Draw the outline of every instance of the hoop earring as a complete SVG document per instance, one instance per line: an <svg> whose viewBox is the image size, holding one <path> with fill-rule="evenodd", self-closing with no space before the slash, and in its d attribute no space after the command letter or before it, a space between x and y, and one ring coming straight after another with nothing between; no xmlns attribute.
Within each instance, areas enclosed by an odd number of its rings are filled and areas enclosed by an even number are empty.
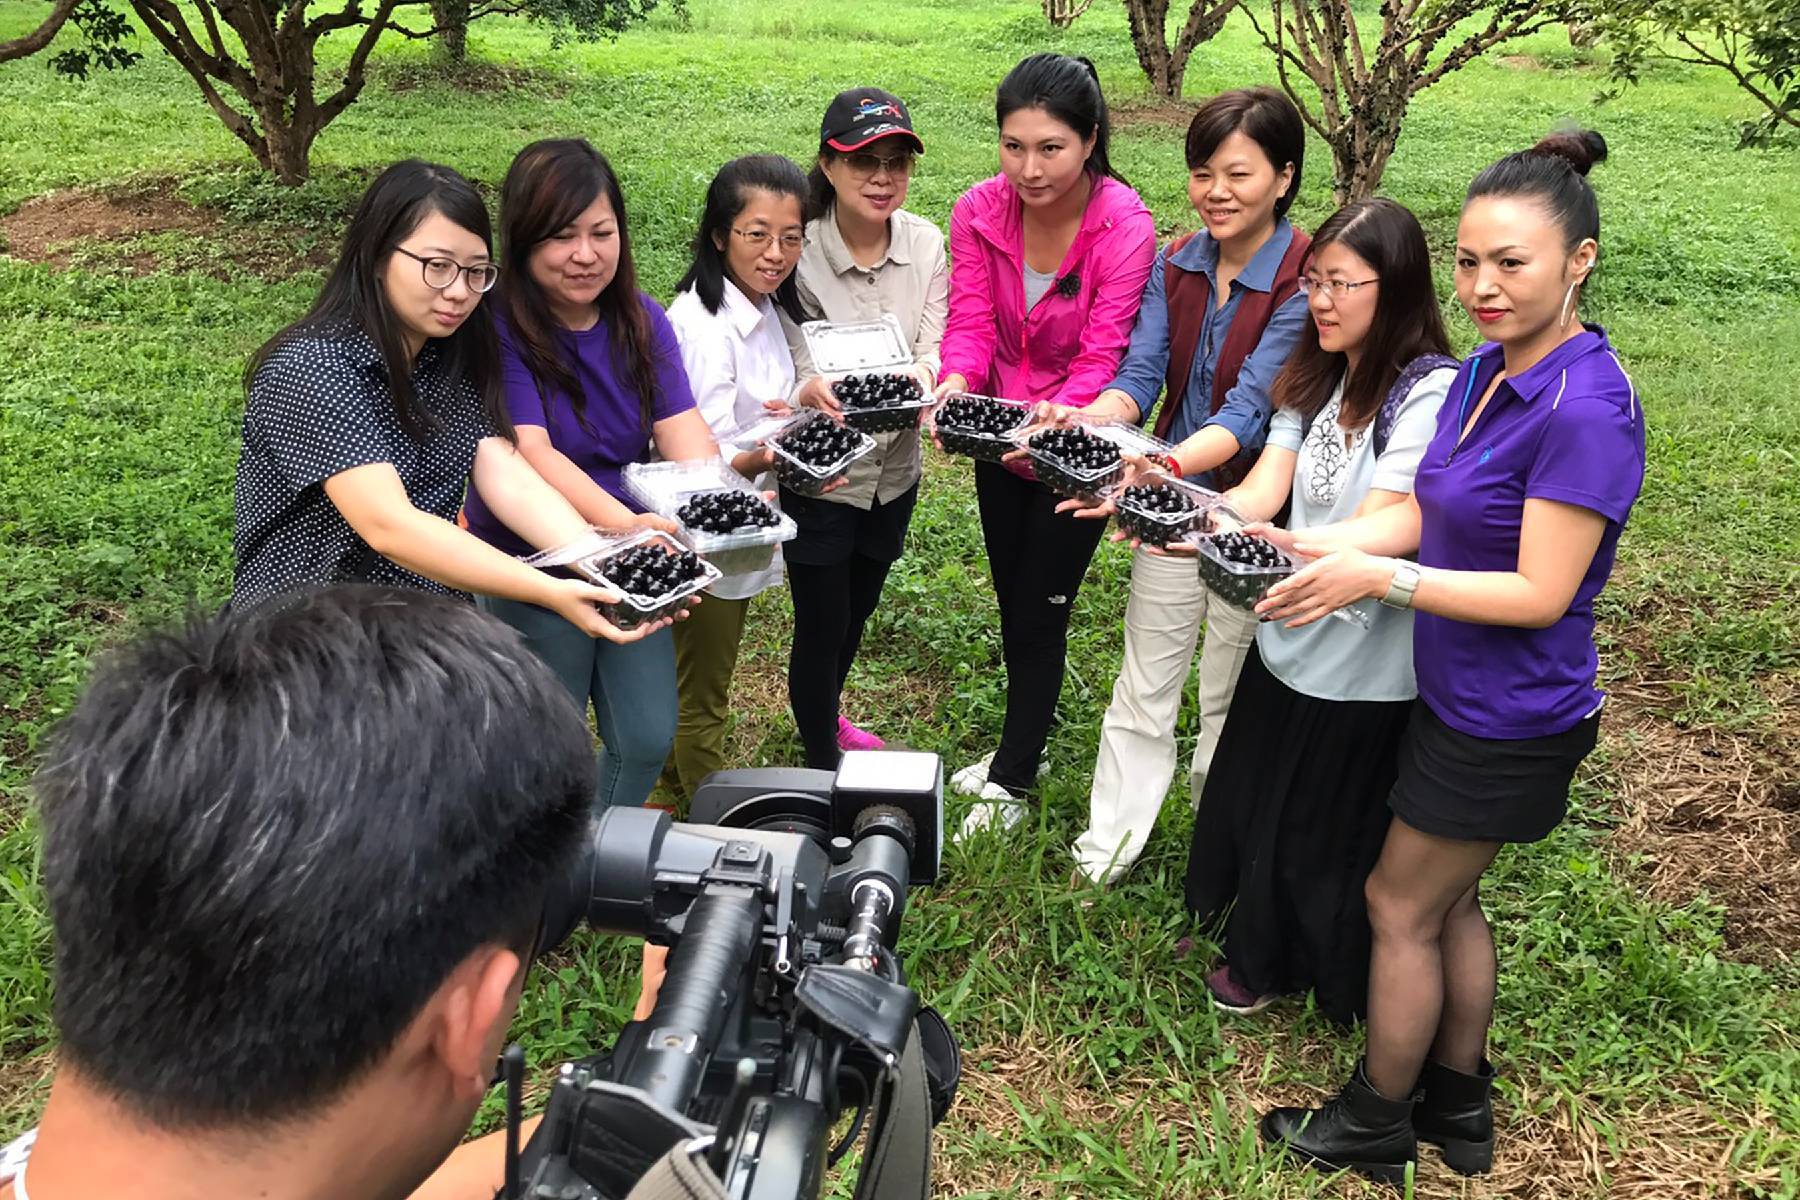
<svg viewBox="0 0 1800 1200"><path fill-rule="evenodd" d="M1572 316L1571 303L1574 298L1578 284L1572 282L1565 294L1565 298L1562 305L1559 323L1559 331L1565 330Z"/></svg>

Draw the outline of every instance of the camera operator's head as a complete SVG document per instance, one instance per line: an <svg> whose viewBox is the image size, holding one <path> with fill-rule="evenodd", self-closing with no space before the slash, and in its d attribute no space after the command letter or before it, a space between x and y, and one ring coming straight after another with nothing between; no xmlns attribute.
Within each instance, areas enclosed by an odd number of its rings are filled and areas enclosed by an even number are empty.
<svg viewBox="0 0 1800 1200"><path fill-rule="evenodd" d="M459 1139L485 1089L516 1003L548 880L572 854L589 817L593 764L589 731L553 675L502 625L463 603L413 592L348 586L219 616L138 641L105 661L54 738L36 784L44 831L44 872L54 930L60 1067L28 1171L33 1200L104 1194L163 1196L159 1171L185 1171L171 1194L240 1194L328 1194L348 1200L405 1195ZM138 1160L129 1179L103 1179L108 1153Z"/></svg>

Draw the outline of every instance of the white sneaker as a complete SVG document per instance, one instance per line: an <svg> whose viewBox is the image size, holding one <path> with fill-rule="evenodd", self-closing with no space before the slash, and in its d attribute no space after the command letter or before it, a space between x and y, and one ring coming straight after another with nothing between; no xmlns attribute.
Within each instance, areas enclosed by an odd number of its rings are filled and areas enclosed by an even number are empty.
<svg viewBox="0 0 1800 1200"><path fill-rule="evenodd" d="M967 795L983 796L983 789L989 784L988 776L994 753L990 753L982 759L959 770L953 774L950 781L952 789ZM1036 776L1040 781L1048 768L1048 758L1041 758L1038 764Z"/></svg>
<svg viewBox="0 0 1800 1200"><path fill-rule="evenodd" d="M966 794L979 796L988 782L988 772L995 754L991 753L982 759L955 772L951 778L951 786L953 790Z"/></svg>
<svg viewBox="0 0 1800 1200"><path fill-rule="evenodd" d="M984 783L977 794L982 802L975 804L966 815L958 830L956 841L964 841L990 829L1003 832L1021 825L1027 814L1027 805L1013 797L1006 789L996 784Z"/></svg>

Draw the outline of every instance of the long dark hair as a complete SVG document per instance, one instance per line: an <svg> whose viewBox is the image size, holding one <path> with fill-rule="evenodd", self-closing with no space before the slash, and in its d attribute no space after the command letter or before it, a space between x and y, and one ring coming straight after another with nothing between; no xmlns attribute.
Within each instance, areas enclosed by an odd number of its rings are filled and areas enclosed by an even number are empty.
<svg viewBox="0 0 1800 1200"><path fill-rule="evenodd" d="M1339 422L1347 429L1359 428L1375 417L1387 393L1406 365L1424 353L1450 354L1433 282L1427 242L1414 213L1392 200L1381 197L1352 202L1329 217L1313 236L1307 265L1329 244L1341 244L1364 260L1378 278L1376 309L1355 370L1345 379ZM1274 407L1293 410L1310 420L1323 408L1347 366L1346 355L1321 348L1316 324L1308 320L1291 355L1271 387Z"/></svg>
<svg viewBox="0 0 1800 1200"><path fill-rule="evenodd" d="M799 203L804 217L808 204L808 180L795 163L781 155L749 155L732 160L719 169L708 188L701 220L691 245L692 261L676 290L694 289L708 313L717 314L723 301L727 257L719 245L731 236L731 226L749 202L748 191L759 189L775 194L793 196ZM796 272L790 272L774 292L773 300L797 325L807 320L798 297Z"/></svg>
<svg viewBox="0 0 1800 1200"><path fill-rule="evenodd" d="M1509 155L1486 167L1470 184L1464 204L1483 196L1527 197L1540 202L1563 233L1568 251L1590 238L1598 242L1600 225L1597 197L1586 176L1593 165L1606 159L1609 150L1603 137L1593 130L1566 130L1549 134L1530 149Z"/></svg>
<svg viewBox="0 0 1800 1200"><path fill-rule="evenodd" d="M1024 59L1011 70L997 88L995 106L997 127L1011 114L1022 109L1040 109L1074 130L1084 142L1091 135L1095 141L1086 166L1096 176L1106 176L1130 185L1109 163L1110 119L1096 69L1090 59L1043 52Z"/></svg>
<svg viewBox="0 0 1800 1200"><path fill-rule="evenodd" d="M493 241L489 213L470 181L450 167L410 158L390 165L366 189L347 228L338 259L306 315L273 336L252 355L243 377L246 390L269 357L291 338L312 334L331 336L358 327L372 340L381 355L397 420L410 436L421 440L433 433L437 422L418 399L412 383L413 366L399 322L386 301L380 281L394 248L434 212L478 236L491 252ZM479 302L457 330L439 341L450 378L467 377L481 395L490 427L510 440L515 434L501 394L497 341L491 308Z"/></svg>
<svg viewBox="0 0 1800 1200"><path fill-rule="evenodd" d="M578 422L587 430L585 397L544 291L531 275L529 259L537 246L570 224L604 193L616 218L619 253L615 274L595 302L600 320L607 324L615 360L623 366L638 396L643 430L653 427L656 383L654 335L640 292L632 253L625 202L616 176L605 157L584 139L545 139L526 146L514 158L502 186L501 210L503 278L502 300L515 343L542 396L558 389L569 397Z"/></svg>

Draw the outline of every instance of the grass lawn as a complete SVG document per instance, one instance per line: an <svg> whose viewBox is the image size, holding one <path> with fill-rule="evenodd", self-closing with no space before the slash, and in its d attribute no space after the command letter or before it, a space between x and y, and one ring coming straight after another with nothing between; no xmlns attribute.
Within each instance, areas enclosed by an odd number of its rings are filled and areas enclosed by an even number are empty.
<svg viewBox="0 0 1800 1200"><path fill-rule="evenodd" d="M992 85L1024 53L1054 47L1097 61L1118 113L1116 160L1170 231L1191 226L1179 143L1186 116L1148 102L1117 3L1104 0L1067 32L1050 29L1033 0L901 0L875 9L815 1L694 0L685 28L664 18L612 45L555 47L543 31L504 21L477 26L470 82L445 81L414 43L384 44L368 91L319 142L312 185L287 192L261 179L182 73L144 38L145 64L83 85L58 82L39 59L0 67L0 314L0 1080L0 1140L32 1123L53 1056L47 938L26 787L35 744L74 697L93 654L131 631L228 592L233 477L245 355L306 304L352 200L370 173L401 155L442 159L494 188L516 148L536 136L585 134L610 155L624 180L646 285L668 297L710 173L732 154L775 149L805 160L825 101L840 87L873 81L907 96L928 149L909 204L942 223L957 193L994 170ZM1428 1155L1416 1185L1420 1196L1651 1197L1800 1196L1800 615L1800 148L1732 149L1752 105L1720 77L1663 66L1635 92L1595 109L1603 73L1549 35L1468 68L1416 100L1383 189L1418 211L1437 250L1443 284L1463 186L1484 163L1569 119L1601 128L1615 157L1596 171L1605 243L1590 315L1606 324L1649 414L1650 473L1602 611L1603 674L1615 697L1570 820L1545 843L1504 854L1487 893L1503 964L1492 1055L1501 1068L1503 1139L1494 1175L1465 1184ZM1336 1084L1358 1048L1298 1002L1249 1020L1221 1019L1203 998L1211 944L1185 924L1179 892L1190 818L1178 787L1143 861L1121 886L1092 898L1070 892L1066 845L1081 826L1100 714L1117 668L1128 556L1104 547L1076 606L1068 680L1039 817L1016 837L950 853L943 884L910 911L905 937L919 984L960 1030L967 1078L938 1155L942 1195L1127 1197L1363 1195L1364 1185L1288 1169L1255 1144L1254 1110ZM846 710L862 724L962 764L994 746L1003 697L997 634L966 462L935 456L903 558L851 679ZM606 1044L625 1014L635 947L585 937L534 977L517 1030L538 1069ZM782 679L789 612L779 590L759 601L739 677L733 745L742 764L798 762ZM1191 61L1188 95L1272 79L1272 67L1239 16ZM1295 219L1309 229L1329 214L1328 154L1313 143ZM0 0L0 38L27 29L43 5ZM1191 931L1201 947L1178 959L1172 944ZM1451 313L1460 346L1474 332Z"/></svg>

